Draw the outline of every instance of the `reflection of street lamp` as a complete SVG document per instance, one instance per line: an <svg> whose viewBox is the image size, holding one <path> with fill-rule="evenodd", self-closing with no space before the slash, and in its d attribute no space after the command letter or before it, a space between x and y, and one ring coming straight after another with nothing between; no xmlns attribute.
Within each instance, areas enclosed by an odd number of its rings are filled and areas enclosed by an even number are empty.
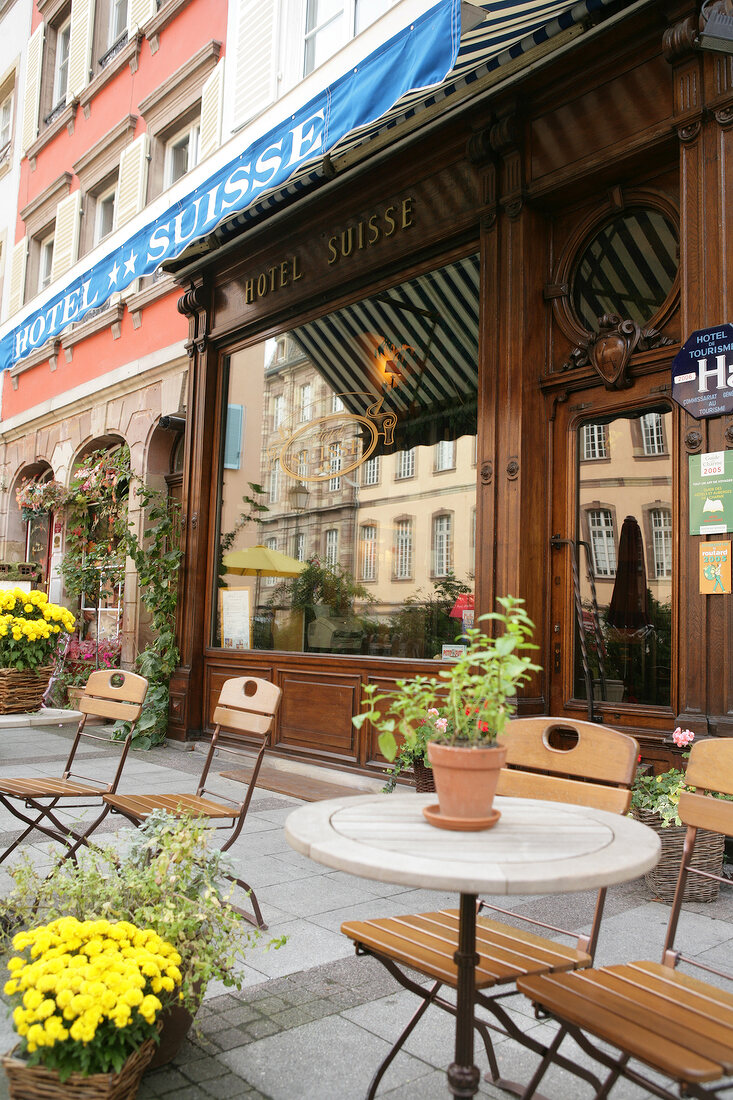
<svg viewBox="0 0 733 1100"><path fill-rule="evenodd" d="M299 553L298 540L298 524L299 516L307 509L310 494L306 486L302 483L298 481L289 491L289 500L296 517L295 522L294 543L295 541L294 555L298 560L302 560Z"/></svg>

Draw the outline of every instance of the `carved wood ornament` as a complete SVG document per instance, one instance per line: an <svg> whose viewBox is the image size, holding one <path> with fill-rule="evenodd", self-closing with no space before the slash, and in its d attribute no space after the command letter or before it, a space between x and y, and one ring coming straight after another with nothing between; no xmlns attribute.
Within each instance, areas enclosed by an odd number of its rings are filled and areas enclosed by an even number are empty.
<svg viewBox="0 0 733 1100"><path fill-rule="evenodd" d="M674 340L665 336L655 329L641 329L639 325L630 320L622 320L618 315L610 314L599 318L599 331L591 334L571 354L561 369L566 370L591 365L609 390L627 389L632 383L628 375L632 355L637 351L646 351L674 344Z"/></svg>

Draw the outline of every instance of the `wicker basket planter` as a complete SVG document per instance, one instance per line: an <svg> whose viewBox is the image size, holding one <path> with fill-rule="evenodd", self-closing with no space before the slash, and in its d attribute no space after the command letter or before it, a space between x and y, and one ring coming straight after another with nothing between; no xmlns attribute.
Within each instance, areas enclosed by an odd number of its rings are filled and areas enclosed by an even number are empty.
<svg viewBox="0 0 733 1100"><path fill-rule="evenodd" d="M53 664L32 670L22 670L11 668L0 668L0 714L25 713L39 710L51 676L54 670Z"/></svg>
<svg viewBox="0 0 733 1100"><path fill-rule="evenodd" d="M658 814L638 808L634 813L636 819L655 830L660 837L662 844L661 858L656 867L645 876L646 883L658 898L667 902L672 902L678 876L686 831L686 827L673 825L662 829ZM724 835L700 829L698 833L692 867L721 875L725 840ZM719 892L719 883L693 875L688 877L683 901L694 902L711 902L717 899Z"/></svg>
<svg viewBox="0 0 733 1100"><path fill-rule="evenodd" d="M149 1039L131 1054L118 1074L94 1074L87 1077L74 1073L61 1085L57 1073L42 1066L29 1067L26 1062L15 1057L12 1052L1 1059L8 1079L10 1100L133 1100L137 1095L142 1076L154 1053L155 1043L153 1039Z"/></svg>
<svg viewBox="0 0 733 1100"><path fill-rule="evenodd" d="M417 759L413 761L413 772L415 779L417 793L434 793L436 790L433 772L432 768L428 767L423 761Z"/></svg>

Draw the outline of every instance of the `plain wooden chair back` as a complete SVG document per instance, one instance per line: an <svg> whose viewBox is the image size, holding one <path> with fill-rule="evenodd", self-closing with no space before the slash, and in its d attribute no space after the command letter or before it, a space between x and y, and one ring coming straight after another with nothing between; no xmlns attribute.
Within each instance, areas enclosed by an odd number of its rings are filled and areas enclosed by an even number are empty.
<svg viewBox="0 0 733 1100"><path fill-rule="evenodd" d="M507 747L507 762L500 774L497 793L504 796L525 797L586 805L619 813L627 813L630 803L631 787L638 763L639 747L635 739L612 728L588 722L548 717L514 719L508 723L499 741ZM567 733L574 742L567 749L556 747L562 733ZM555 744L551 743L552 734L557 735Z"/></svg>

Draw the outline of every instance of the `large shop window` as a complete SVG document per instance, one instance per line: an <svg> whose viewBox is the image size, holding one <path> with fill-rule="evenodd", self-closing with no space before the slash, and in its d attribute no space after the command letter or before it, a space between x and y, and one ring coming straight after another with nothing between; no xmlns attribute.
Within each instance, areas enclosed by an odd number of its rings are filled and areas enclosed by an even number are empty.
<svg viewBox="0 0 733 1100"><path fill-rule="evenodd" d="M667 445L671 429L671 411L664 405L586 422L577 429L577 535L580 557L580 577L586 654L590 664L595 697L613 702L668 706L671 696L672 488L672 460ZM586 698L586 681L578 635L575 650L575 697Z"/></svg>
<svg viewBox="0 0 733 1100"><path fill-rule="evenodd" d="M216 591L211 644L226 649L269 649L335 654L440 659L443 645L453 645L472 619L474 583L473 525L475 521L479 259L475 254L232 355L225 361L220 438ZM235 438L241 453L238 465L230 461Z"/></svg>

